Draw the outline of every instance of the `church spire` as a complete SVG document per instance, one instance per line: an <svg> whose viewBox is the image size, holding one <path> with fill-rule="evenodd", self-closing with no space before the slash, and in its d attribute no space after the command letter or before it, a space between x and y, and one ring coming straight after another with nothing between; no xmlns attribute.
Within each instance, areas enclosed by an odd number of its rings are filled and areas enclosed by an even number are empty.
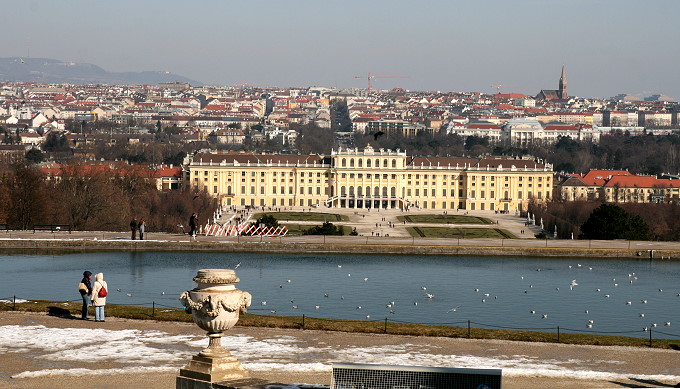
<svg viewBox="0 0 680 389"><path fill-rule="evenodd" d="M563 64L562 69L561 76L559 82L558 94L560 99L565 100L568 98L567 91L567 82L565 70L565 66Z"/></svg>

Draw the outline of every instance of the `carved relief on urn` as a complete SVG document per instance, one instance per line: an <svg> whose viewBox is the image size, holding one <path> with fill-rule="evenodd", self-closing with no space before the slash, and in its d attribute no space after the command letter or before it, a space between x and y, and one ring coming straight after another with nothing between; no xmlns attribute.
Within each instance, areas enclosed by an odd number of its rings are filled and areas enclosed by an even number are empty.
<svg viewBox="0 0 680 389"><path fill-rule="evenodd" d="M222 332L232 328L238 322L240 312L245 313L251 302L251 295L236 288L235 284L240 281L233 270L227 269L203 269L198 271L197 276L193 279L199 286L180 295L180 300L188 312L192 314L193 320L200 328L208 332L208 336L210 340L208 348L201 351L200 355L207 356L216 356L228 354L221 346L221 340Z"/></svg>

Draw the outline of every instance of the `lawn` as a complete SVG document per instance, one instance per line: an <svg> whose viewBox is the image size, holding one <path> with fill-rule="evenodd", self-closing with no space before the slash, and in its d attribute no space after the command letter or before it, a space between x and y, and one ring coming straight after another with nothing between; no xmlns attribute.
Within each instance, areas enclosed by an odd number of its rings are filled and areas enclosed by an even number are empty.
<svg viewBox="0 0 680 389"><path fill-rule="evenodd" d="M516 238L514 235L505 230L494 228L459 228L437 227L407 227L407 230L412 237L441 238L451 238L472 239L485 238L508 239Z"/></svg>
<svg viewBox="0 0 680 389"><path fill-rule="evenodd" d="M257 213L252 218L256 220L264 214L272 215L274 217L279 221L316 221L321 222L328 221L332 222L341 221L349 221L348 217L344 215L330 213L312 212L267 212L263 213Z"/></svg>
<svg viewBox="0 0 680 389"><path fill-rule="evenodd" d="M405 221L413 223L424 223L447 224L494 224L491 220L481 217L461 215L426 214L424 215L410 215L398 216L398 221Z"/></svg>
<svg viewBox="0 0 680 389"><path fill-rule="evenodd" d="M304 329L326 331L340 331L354 333L383 333L399 335L448 337L458 338L491 339L531 342L547 342L584 345L621 346L671 349L678 350L678 339L649 339L643 338L562 332L559 336L553 332L541 332L522 330L494 329L467 327L463 323L459 326L400 323L386 319L382 320L347 320L306 317L294 317L248 314L241 314L238 326ZM153 307L131 306L108 304L106 310L107 316L139 320L191 322L193 318L183 310L159 306ZM81 302L63 302L36 300L31 302L17 303L15 307L12 303L0 302L0 311L8 311L45 312L55 316L74 318L80 316ZM258 311L257 307L251 310Z"/></svg>
<svg viewBox="0 0 680 389"><path fill-rule="evenodd" d="M319 225L304 225L296 224L280 223L288 228L288 232L287 235L290 236L290 235L297 236L303 235L304 231L310 228L314 227ZM342 228L344 235L348 235L353 229L349 226L338 226L336 227Z"/></svg>

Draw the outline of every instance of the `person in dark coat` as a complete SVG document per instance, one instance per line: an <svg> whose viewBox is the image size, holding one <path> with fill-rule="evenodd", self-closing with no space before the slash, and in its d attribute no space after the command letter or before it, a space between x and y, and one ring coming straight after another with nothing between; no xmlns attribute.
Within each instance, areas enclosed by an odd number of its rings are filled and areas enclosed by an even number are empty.
<svg viewBox="0 0 680 389"><path fill-rule="evenodd" d="M131 234L131 239L134 240L136 239L136 235L138 227L138 223L136 218L132 218L134 219L130 222Z"/></svg>
<svg viewBox="0 0 680 389"><path fill-rule="evenodd" d="M88 320L88 308L92 293L92 272L88 271L83 272L83 277L81 281L82 284L79 289L83 302L81 313L81 320ZM82 288L83 284L85 287L85 289Z"/></svg>
<svg viewBox="0 0 680 389"><path fill-rule="evenodd" d="M196 213L193 213L189 219L190 233L189 233L192 238L195 238L198 224L198 217Z"/></svg>

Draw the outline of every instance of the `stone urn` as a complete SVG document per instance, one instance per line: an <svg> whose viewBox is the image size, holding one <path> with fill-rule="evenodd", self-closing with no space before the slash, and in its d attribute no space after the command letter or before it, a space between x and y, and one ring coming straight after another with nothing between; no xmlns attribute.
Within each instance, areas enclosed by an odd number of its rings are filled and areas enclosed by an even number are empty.
<svg viewBox="0 0 680 389"><path fill-rule="evenodd" d="M235 358L221 346L221 338L224 331L231 329L238 322L240 312L245 313L251 302L251 295L236 288L235 285L239 280L234 271L229 269L201 269L193 279L198 284L196 288L183 292L180 296L180 300L187 312L192 314L193 320L200 328L208 332L209 345L196 356L192 360L185 368L180 370L180 378L211 382L238 379L248 377L248 373ZM192 387L182 385L183 388Z"/></svg>

